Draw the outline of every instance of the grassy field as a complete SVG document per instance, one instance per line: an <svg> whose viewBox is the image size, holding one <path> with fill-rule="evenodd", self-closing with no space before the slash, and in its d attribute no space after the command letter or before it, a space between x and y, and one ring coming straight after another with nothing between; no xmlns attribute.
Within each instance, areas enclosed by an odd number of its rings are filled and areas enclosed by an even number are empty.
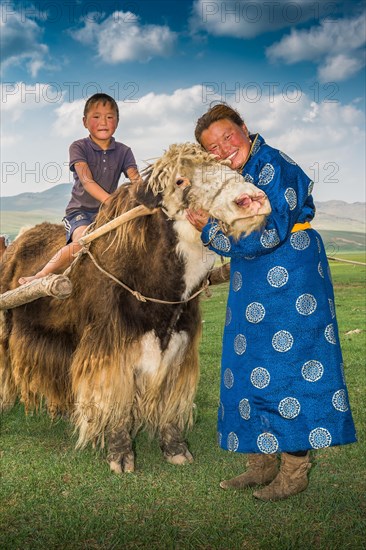
<svg viewBox="0 0 366 550"><path fill-rule="evenodd" d="M366 234L364 233L348 231L320 230L320 233L324 242L327 255L332 256L345 255L343 254L352 255L356 254L363 257L364 259L359 261L365 261L366 239Z"/></svg>
<svg viewBox="0 0 366 550"><path fill-rule="evenodd" d="M27 226L33 226L41 223L46 220L55 223L61 223L61 220L64 214L60 214L57 212L38 210L23 212L15 211L3 211L0 215L0 233L5 233L13 240L17 235L22 227Z"/></svg>
<svg viewBox="0 0 366 550"><path fill-rule="evenodd" d="M216 411L218 402L221 341L227 286L215 287L213 297L202 300L204 327L201 349L201 378L197 399L197 419L193 430L187 437L196 462L186 467L175 467L164 462L156 441L150 441L143 432L136 440L137 473L120 476L110 474L103 453L88 448L80 453L73 448L75 442L70 425L63 419L53 424L45 414L26 417L21 404L2 416L1 440L2 444L1 523L0 547L5 550L82 549L236 550L243 549L324 549L329 550L366 548L365 390L366 386L365 349L365 267L331 263L335 287L337 312L344 355L346 376L359 440L358 444L325 449L314 454L309 487L304 493L279 503L263 503L252 498L252 490L240 492L224 492L218 486L220 480L244 470L244 456L219 450L216 444ZM364 262L362 255L350 254L346 256ZM358 329L363 331L345 334Z"/></svg>

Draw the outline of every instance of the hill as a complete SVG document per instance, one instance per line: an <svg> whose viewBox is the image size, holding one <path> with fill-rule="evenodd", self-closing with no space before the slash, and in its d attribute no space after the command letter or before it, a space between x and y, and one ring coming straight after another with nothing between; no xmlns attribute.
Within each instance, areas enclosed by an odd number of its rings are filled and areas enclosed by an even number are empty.
<svg viewBox="0 0 366 550"><path fill-rule="evenodd" d="M43 211L47 214L53 212L62 217L66 206L70 198L72 184L60 184L41 192L32 192L22 193L18 195L1 198L0 208L1 212L22 212Z"/></svg>
<svg viewBox="0 0 366 550"><path fill-rule="evenodd" d="M366 213L365 203L357 202L350 204L343 201L333 201L319 202L315 202L316 208L316 216L312 224L316 230L328 230L349 231L365 233Z"/></svg>

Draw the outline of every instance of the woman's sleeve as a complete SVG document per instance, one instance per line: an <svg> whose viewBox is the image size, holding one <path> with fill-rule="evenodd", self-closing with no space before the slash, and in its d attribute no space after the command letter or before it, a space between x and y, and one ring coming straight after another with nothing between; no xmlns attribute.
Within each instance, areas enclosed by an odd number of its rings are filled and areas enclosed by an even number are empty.
<svg viewBox="0 0 366 550"><path fill-rule="evenodd" d="M271 203L272 212L268 217L264 229L251 233L248 237L243 235L238 240L224 234L215 220L210 220L208 224L202 229L202 243L218 254L229 257L255 257L270 253L287 239L295 223L307 221L313 218L314 208L311 195L312 183L310 179L292 159L278 152L259 167L258 174L258 181L252 182L266 193Z"/></svg>

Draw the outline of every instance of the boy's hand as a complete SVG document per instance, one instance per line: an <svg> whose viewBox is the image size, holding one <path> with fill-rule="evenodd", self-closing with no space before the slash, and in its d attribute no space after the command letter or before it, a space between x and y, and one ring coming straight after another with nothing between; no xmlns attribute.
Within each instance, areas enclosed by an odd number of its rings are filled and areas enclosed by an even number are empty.
<svg viewBox="0 0 366 550"><path fill-rule="evenodd" d="M112 195L110 195L104 200L103 200L102 204L105 205L106 205L111 201Z"/></svg>

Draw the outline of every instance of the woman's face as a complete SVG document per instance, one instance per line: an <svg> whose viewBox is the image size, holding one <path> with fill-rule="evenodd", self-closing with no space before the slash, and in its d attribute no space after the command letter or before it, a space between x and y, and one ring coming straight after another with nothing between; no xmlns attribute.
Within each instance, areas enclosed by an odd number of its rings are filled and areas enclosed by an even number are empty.
<svg viewBox="0 0 366 550"><path fill-rule="evenodd" d="M249 133L245 125L239 126L228 119L223 119L213 123L205 130L201 133L201 144L207 151L215 155L221 160L226 159L230 160L232 169L236 170L243 166L247 159L251 148L251 142L249 138Z"/></svg>

